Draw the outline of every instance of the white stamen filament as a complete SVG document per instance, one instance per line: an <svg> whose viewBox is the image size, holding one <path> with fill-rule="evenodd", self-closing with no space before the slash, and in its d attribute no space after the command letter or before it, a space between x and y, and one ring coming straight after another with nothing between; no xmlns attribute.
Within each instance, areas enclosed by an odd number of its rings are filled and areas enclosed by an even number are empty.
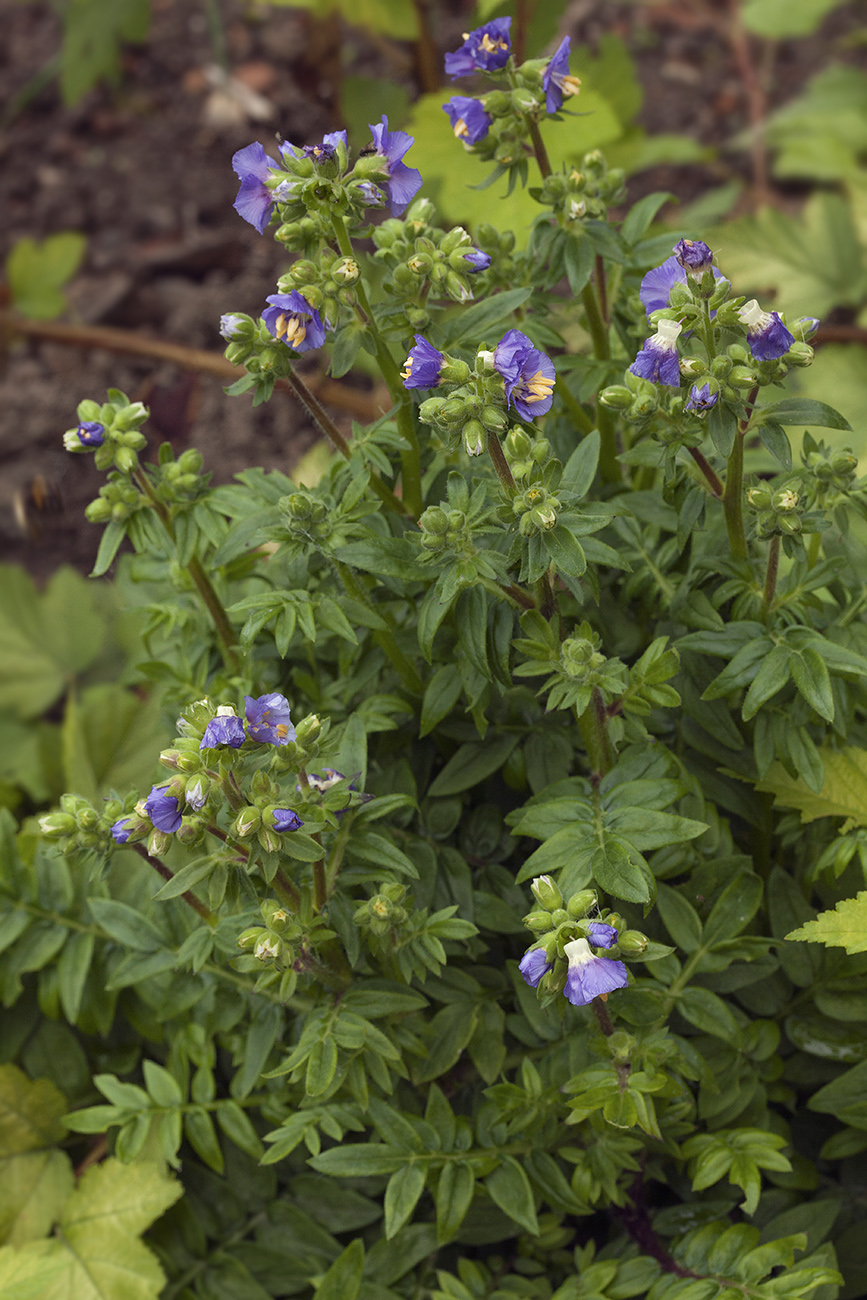
<svg viewBox="0 0 867 1300"><path fill-rule="evenodd" d="M578 77L570 74L556 74L552 77L555 83L566 97L574 96L580 93L581 81Z"/></svg>

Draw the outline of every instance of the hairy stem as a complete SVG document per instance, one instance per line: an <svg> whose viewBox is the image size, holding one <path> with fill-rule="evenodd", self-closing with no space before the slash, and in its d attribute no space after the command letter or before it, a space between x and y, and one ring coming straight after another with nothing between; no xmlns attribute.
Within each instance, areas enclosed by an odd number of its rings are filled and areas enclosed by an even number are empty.
<svg viewBox="0 0 867 1300"><path fill-rule="evenodd" d="M507 496L514 497L517 493L518 489L505 456L502 446L496 433L490 433L488 440L488 450L499 480Z"/></svg>
<svg viewBox="0 0 867 1300"><path fill-rule="evenodd" d="M722 500L724 495L724 485L701 451L697 448L691 447L687 450L702 473L708 485L709 490L717 499Z"/></svg>
<svg viewBox="0 0 867 1300"><path fill-rule="evenodd" d="M591 778L596 784L612 767L612 756L607 731L607 716L604 701L598 687L594 687L589 703L577 719L578 725L586 748L591 770Z"/></svg>
<svg viewBox="0 0 867 1300"><path fill-rule="evenodd" d="M775 534L770 540L762 604L762 615L763 621L767 622L774 598L778 574L780 547L780 536Z"/></svg>
<svg viewBox="0 0 867 1300"><path fill-rule="evenodd" d="M619 482L622 478L622 469L617 458L618 452L616 433L611 414L597 396L595 413L601 441L599 466L602 480L606 483ZM610 356L608 333L597 290L598 286L588 283L582 291L586 325L593 344L594 355L600 360L607 360Z"/></svg>
<svg viewBox="0 0 867 1300"><path fill-rule="evenodd" d="M401 452L401 475L404 500L410 513L417 517L422 509L420 451L415 426L411 397L403 385L399 370L390 350L377 325L363 282L360 278L354 287L358 303L366 318L367 326L373 338L377 360L393 401L395 418L399 432L407 444L407 449ZM356 257L345 223L335 214L332 219L336 239L341 253L347 257Z"/></svg>
<svg viewBox="0 0 867 1300"><path fill-rule="evenodd" d="M545 145L536 119L528 114L527 119L531 141L540 172L543 179L551 175L552 169Z"/></svg>
<svg viewBox="0 0 867 1300"><path fill-rule="evenodd" d="M743 520L743 480L744 442L758 391L758 386L754 386L747 399L745 414L739 422L734 444L729 458L726 481L723 496L723 504L727 530L732 554L735 559L747 559L748 551Z"/></svg>
<svg viewBox="0 0 867 1300"><path fill-rule="evenodd" d="M557 375L555 382L555 390L578 429L585 433L589 433L596 427L592 418L584 409L580 402L572 393L562 375Z"/></svg>
<svg viewBox="0 0 867 1300"><path fill-rule="evenodd" d="M167 882L174 879L174 873L158 858L149 854L143 843L128 845L135 851ZM193 909L213 928L216 924L216 917L196 896L189 891L185 891L179 896Z"/></svg>

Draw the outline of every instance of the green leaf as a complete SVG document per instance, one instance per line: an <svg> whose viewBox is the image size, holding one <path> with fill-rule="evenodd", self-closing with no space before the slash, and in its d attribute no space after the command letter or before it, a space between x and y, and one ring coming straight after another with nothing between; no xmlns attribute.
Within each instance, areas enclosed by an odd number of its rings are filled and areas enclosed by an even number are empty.
<svg viewBox="0 0 867 1300"><path fill-rule="evenodd" d="M741 21L747 30L757 35L777 40L789 37L806 36L816 31L827 13L839 6L842 0L746 0L742 6Z"/></svg>
<svg viewBox="0 0 867 1300"><path fill-rule="evenodd" d="M465 1218L473 1199L475 1179L471 1165L462 1161L448 1161L442 1168L437 1185L436 1200L437 1231L439 1244L443 1244L451 1239L459 1229Z"/></svg>
<svg viewBox="0 0 867 1300"><path fill-rule="evenodd" d="M799 653L791 656L789 667L795 684L800 694L815 711L828 722L833 722L835 711L830 675L823 659L817 650L808 646Z"/></svg>
<svg viewBox="0 0 867 1300"><path fill-rule="evenodd" d="M88 905L95 922L109 933L118 943L137 952L153 953L169 945L169 941L148 918L127 904L118 900L102 898L88 898Z"/></svg>
<svg viewBox="0 0 867 1300"><path fill-rule="evenodd" d="M499 770L518 742L519 736L512 734L501 734L488 739L483 743L469 743L460 747L433 781L427 792L430 797L440 797L460 793L482 782Z"/></svg>
<svg viewBox="0 0 867 1300"><path fill-rule="evenodd" d="M450 713L460 696L462 688L462 677L459 667L451 662L439 668L427 684L422 703L420 736L425 736L445 717Z"/></svg>
<svg viewBox="0 0 867 1300"><path fill-rule="evenodd" d="M781 425L805 425L851 431L851 427L845 417L826 403L810 399L791 397L761 408L762 414L770 416Z"/></svg>
<svg viewBox="0 0 867 1300"><path fill-rule="evenodd" d="M67 231L50 236L40 243L26 236L16 242L6 261L6 272L14 307L22 316L34 319L48 319L61 315L68 305L62 288L76 272L83 258L87 242L84 235Z"/></svg>
<svg viewBox="0 0 867 1300"><path fill-rule="evenodd" d="M442 347L453 347L469 339L474 345L486 338L486 332L501 324L526 302L532 292L531 287L508 290L492 296L463 310L443 327Z"/></svg>
<svg viewBox="0 0 867 1300"><path fill-rule="evenodd" d="M17 1250L9 1246L0 1247L0 1295L5 1300L44 1300L51 1285L64 1270L64 1259L56 1252L46 1256L41 1245L34 1250Z"/></svg>
<svg viewBox="0 0 867 1300"><path fill-rule="evenodd" d="M534 1235L538 1235L539 1229L532 1188L524 1168L512 1157L506 1157L498 1168L485 1179L485 1186L495 1204L510 1218L526 1231Z"/></svg>
<svg viewBox="0 0 867 1300"><path fill-rule="evenodd" d="M564 489L574 492L579 499L585 496L592 484L596 474L600 447L600 435L598 430L593 430L582 438L574 452L570 456L564 468L560 486Z"/></svg>
<svg viewBox="0 0 867 1300"><path fill-rule="evenodd" d="M338 1057L338 1051L335 1039L331 1036L317 1040L308 1058L305 1083L306 1092L311 1096L322 1094L328 1089L336 1072Z"/></svg>
<svg viewBox="0 0 867 1300"><path fill-rule="evenodd" d="M558 571L574 578L580 578L586 570L587 563L584 551L580 543L567 527L559 524L552 529L541 534L542 544Z"/></svg>
<svg viewBox="0 0 867 1300"><path fill-rule="evenodd" d="M356 1300L361 1283L365 1259L364 1242L359 1238L355 1238L338 1257L324 1275L314 1294L317 1300Z"/></svg>
<svg viewBox="0 0 867 1300"><path fill-rule="evenodd" d="M593 853L591 867L592 875L602 890L618 899L636 903L646 903L652 900L652 890L646 866L640 853L625 840L618 836L607 834L603 843Z"/></svg>
<svg viewBox="0 0 867 1300"><path fill-rule="evenodd" d="M842 900L835 909L821 913L814 919L786 935L786 939L843 947L850 955L867 951L867 891L860 891L855 898Z"/></svg>
<svg viewBox="0 0 867 1300"><path fill-rule="evenodd" d="M701 942L702 928L700 918L690 903L674 889L664 884L658 887L657 906L665 926L674 941L683 952L690 954L696 950Z"/></svg>
<svg viewBox="0 0 867 1300"><path fill-rule="evenodd" d="M115 0L107 7L84 0L70 0L64 11L64 37L61 66L61 86L66 106L74 105L93 87L103 80L116 84L121 76L120 47L123 41L140 42L147 38L150 16L150 0Z"/></svg>
<svg viewBox="0 0 867 1300"><path fill-rule="evenodd" d="M425 1166L417 1162L409 1162L391 1176L386 1187L384 1200L385 1234L387 1239L392 1239L411 1218L417 1203L424 1189L426 1179Z"/></svg>

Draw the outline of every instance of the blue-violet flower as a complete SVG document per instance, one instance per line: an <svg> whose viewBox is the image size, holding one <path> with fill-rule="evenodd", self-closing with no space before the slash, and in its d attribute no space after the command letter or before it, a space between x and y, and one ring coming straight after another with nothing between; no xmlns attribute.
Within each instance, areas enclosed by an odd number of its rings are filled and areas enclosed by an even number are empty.
<svg viewBox="0 0 867 1300"><path fill-rule="evenodd" d="M511 47L509 32L512 18L506 17L493 20L479 28L464 34L462 47L445 55L445 72L453 80L477 71L495 71L503 67L508 59Z"/></svg>
<svg viewBox="0 0 867 1300"><path fill-rule="evenodd" d="M84 421L78 424L76 431L79 440L83 446L96 448L102 445L104 441L104 425L96 421Z"/></svg>
<svg viewBox="0 0 867 1300"><path fill-rule="evenodd" d="M507 401L514 406L521 418L531 421L535 416L546 414L552 407L555 376L554 365L546 355L534 347L531 340L519 330L511 329L505 334L493 352L493 367L503 378Z"/></svg>
<svg viewBox="0 0 867 1300"><path fill-rule="evenodd" d="M325 134L321 143L302 147L301 151L304 157L320 163L333 159L336 155L339 143L347 148L347 133L344 129L334 132Z"/></svg>
<svg viewBox="0 0 867 1300"><path fill-rule="evenodd" d="M438 387L440 380L440 370L446 358L420 335L415 334L416 347L411 349L406 360L405 367L401 374L405 389Z"/></svg>
<svg viewBox="0 0 867 1300"><path fill-rule="evenodd" d="M609 948L617 941L618 933L615 927L603 922L593 922L589 924L587 937L590 944L596 947Z"/></svg>
<svg viewBox="0 0 867 1300"><path fill-rule="evenodd" d="M617 989L628 987L627 971L623 963L609 958L594 956L586 939L579 938L565 945L564 952L569 964L564 991L564 995L571 1004L578 1006L588 1005L597 997L604 996Z"/></svg>
<svg viewBox="0 0 867 1300"><path fill-rule="evenodd" d="M273 829L280 833L287 832L296 831L303 826L303 821L293 810L275 808L273 811Z"/></svg>
<svg viewBox="0 0 867 1300"><path fill-rule="evenodd" d="M228 341L232 341L240 337L240 330L243 323L244 319L241 315L234 313L230 313L220 316L219 332L221 336Z"/></svg>
<svg viewBox="0 0 867 1300"><path fill-rule="evenodd" d="M450 120L454 134L466 145L472 145L483 139L488 133L493 119L486 113L480 101L471 97L463 96L453 96L448 102L442 105Z"/></svg>
<svg viewBox="0 0 867 1300"><path fill-rule="evenodd" d="M464 255L464 259L468 264L468 269L474 273L483 271L489 268L491 261L490 255L478 249L473 249Z"/></svg>
<svg viewBox="0 0 867 1300"><path fill-rule="evenodd" d="M326 330L318 312L296 289L287 294L275 294L267 297L266 301L272 305L262 313L262 321L273 336L295 351L300 353L320 347L324 343Z"/></svg>
<svg viewBox="0 0 867 1300"><path fill-rule="evenodd" d="M695 413L700 416L705 414L715 406L719 399L719 392L711 392L709 383L706 383L700 387L696 385L692 386L689 397L684 409Z"/></svg>
<svg viewBox="0 0 867 1300"><path fill-rule="evenodd" d="M680 266L687 274L700 279L705 270L712 266L713 258L713 253L709 246L701 241L694 241L682 238L674 247L674 254Z"/></svg>
<svg viewBox="0 0 867 1300"><path fill-rule="evenodd" d="M546 93L546 109L549 114L555 114L562 106L564 98L575 96L580 92L581 80L569 72L569 58L571 42L567 35L562 41L543 72L542 81L543 88Z"/></svg>
<svg viewBox="0 0 867 1300"><path fill-rule="evenodd" d="M677 283L687 283L687 272L678 260L677 256L672 255L658 267L654 268L645 275L640 286L639 295L648 316L654 311L668 308L671 289ZM724 278L718 268L712 265L710 266L716 280Z"/></svg>
<svg viewBox="0 0 867 1300"><path fill-rule="evenodd" d="M380 124L369 124L376 151L384 160L388 174L385 187L393 216L398 217L402 215L411 200L422 186L422 177L417 169L410 168L401 161L415 139L404 131L389 132L387 116L383 115Z"/></svg>
<svg viewBox="0 0 867 1300"><path fill-rule="evenodd" d="M759 360L774 360L786 354L794 341L794 337L783 323L778 313L764 311L754 298L743 305L738 312L738 317L747 328L747 339L752 355Z"/></svg>
<svg viewBox="0 0 867 1300"><path fill-rule="evenodd" d="M629 372L656 383L680 387L680 377L679 360L677 349L677 339L683 328L679 322L662 319L658 324L656 333L645 341L634 362L629 368Z"/></svg>
<svg viewBox="0 0 867 1300"><path fill-rule="evenodd" d="M526 983L531 987L536 988L545 974L552 968L552 963L549 963L544 947L537 947L527 951L519 964L519 970Z"/></svg>
<svg viewBox="0 0 867 1300"><path fill-rule="evenodd" d="M246 738L243 722L229 706L221 706L217 711L217 715L208 722L200 746L200 750L216 748L223 745L238 748L243 744Z"/></svg>
<svg viewBox="0 0 867 1300"><path fill-rule="evenodd" d="M289 703L283 695L278 693L270 693L256 698L245 696L245 713L247 720L249 737L260 743L268 743L281 746L295 740L296 733L291 721Z"/></svg>
<svg viewBox="0 0 867 1300"><path fill-rule="evenodd" d="M233 154L232 167L242 183L233 206L242 218L252 225L262 234L270 219L274 206L273 194L265 183L275 164L258 141Z"/></svg>
<svg viewBox="0 0 867 1300"><path fill-rule="evenodd" d="M123 845L129 840L132 830L128 818L124 817L114 822L110 829L110 832L113 838L118 845Z"/></svg>
<svg viewBox="0 0 867 1300"><path fill-rule="evenodd" d="M178 798L167 793L165 789L155 785L152 789L144 804L145 811L153 824L157 829L166 833L174 833L180 828L182 821Z"/></svg>

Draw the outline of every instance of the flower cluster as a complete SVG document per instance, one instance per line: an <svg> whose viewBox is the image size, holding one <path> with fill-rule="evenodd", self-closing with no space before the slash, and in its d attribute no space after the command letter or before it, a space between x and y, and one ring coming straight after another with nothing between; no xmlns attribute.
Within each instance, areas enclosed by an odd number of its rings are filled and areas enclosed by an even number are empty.
<svg viewBox="0 0 867 1300"><path fill-rule="evenodd" d="M223 746L240 747L247 738L261 744L285 745L296 738L296 732L291 722L290 707L284 696L278 693L270 693L256 698L245 696L246 731L242 721L229 706L219 706L216 715L207 725L200 746L203 750Z"/></svg>

